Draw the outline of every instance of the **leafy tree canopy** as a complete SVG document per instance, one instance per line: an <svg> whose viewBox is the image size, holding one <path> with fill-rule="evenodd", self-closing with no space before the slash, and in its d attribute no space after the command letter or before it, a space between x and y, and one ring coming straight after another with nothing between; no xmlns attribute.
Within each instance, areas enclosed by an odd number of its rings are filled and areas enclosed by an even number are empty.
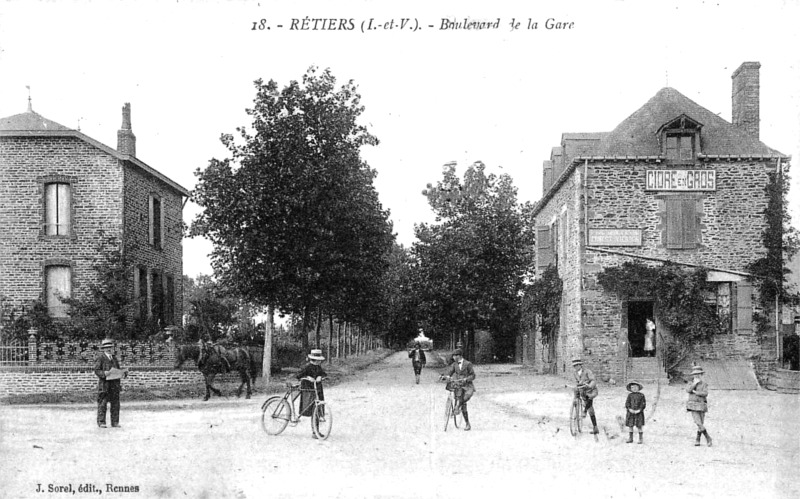
<svg viewBox="0 0 800 499"><path fill-rule="evenodd" d="M296 313L323 308L344 314L362 310L371 290L370 285L385 267L384 254L391 248L392 234L387 211L382 209L372 183L376 173L360 158L360 147L379 143L357 120L363 111L356 85L351 81L339 88L330 70L319 71L312 66L299 82L294 80L281 90L276 82L257 80L254 107L246 111L252 119L252 128L237 128L238 138L226 133L221 139L232 155L228 160L212 159L205 170L197 170L198 184L191 198L205 209L192 223L190 235L204 235L213 242L212 265L221 283L252 304L276 306L282 312Z"/></svg>

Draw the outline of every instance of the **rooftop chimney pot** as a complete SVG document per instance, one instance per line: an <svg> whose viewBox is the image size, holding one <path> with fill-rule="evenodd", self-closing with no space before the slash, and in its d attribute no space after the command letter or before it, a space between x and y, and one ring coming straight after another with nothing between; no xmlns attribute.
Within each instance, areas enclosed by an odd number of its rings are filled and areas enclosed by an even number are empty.
<svg viewBox="0 0 800 499"><path fill-rule="evenodd" d="M121 128L118 132L118 143L117 148L118 152L135 157L136 155L135 148L136 138L132 131L131 122L131 108L130 103L125 103L122 109L122 124Z"/></svg>
<svg viewBox="0 0 800 499"><path fill-rule="evenodd" d="M761 66L759 62L744 62L732 75L732 123L758 140L760 131L760 78L759 71Z"/></svg>

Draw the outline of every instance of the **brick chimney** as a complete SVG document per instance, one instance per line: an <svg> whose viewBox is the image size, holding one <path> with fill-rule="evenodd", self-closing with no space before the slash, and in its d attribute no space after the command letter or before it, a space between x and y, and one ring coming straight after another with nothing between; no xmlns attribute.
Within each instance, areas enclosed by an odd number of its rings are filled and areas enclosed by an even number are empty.
<svg viewBox="0 0 800 499"><path fill-rule="evenodd" d="M542 195L546 194L552 184L553 180L553 163L549 160L545 160L543 163L543 191Z"/></svg>
<svg viewBox="0 0 800 499"><path fill-rule="evenodd" d="M122 109L122 124L121 128L118 132L118 141L117 148L118 152L135 157L136 153L135 149L136 139L131 128L131 116L130 103L125 103Z"/></svg>
<svg viewBox="0 0 800 499"><path fill-rule="evenodd" d="M744 62L732 75L732 123L754 137L759 139L759 124L760 120L759 105L760 81L759 76L760 62Z"/></svg>

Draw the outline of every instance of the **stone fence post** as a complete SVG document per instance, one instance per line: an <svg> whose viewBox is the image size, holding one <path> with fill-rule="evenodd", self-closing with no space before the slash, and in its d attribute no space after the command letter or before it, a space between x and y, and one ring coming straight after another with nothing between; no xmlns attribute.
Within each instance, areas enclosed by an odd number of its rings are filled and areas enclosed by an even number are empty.
<svg viewBox="0 0 800 499"><path fill-rule="evenodd" d="M38 330L35 328L29 328L28 333L28 362L37 362L38 360L37 352L38 348Z"/></svg>

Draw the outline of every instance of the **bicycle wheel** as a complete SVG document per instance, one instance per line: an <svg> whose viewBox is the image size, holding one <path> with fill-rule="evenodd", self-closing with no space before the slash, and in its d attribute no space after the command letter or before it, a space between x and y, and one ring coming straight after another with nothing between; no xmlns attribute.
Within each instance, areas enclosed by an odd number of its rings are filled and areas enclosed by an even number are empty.
<svg viewBox="0 0 800 499"><path fill-rule="evenodd" d="M453 423L456 428L460 428L461 423L463 419L463 413L461 409L461 403L454 399L453 404Z"/></svg>
<svg viewBox="0 0 800 499"><path fill-rule="evenodd" d="M319 402L315 407L311 418L312 424L312 430L319 439L324 440L329 437L332 427L332 412L329 406L328 406L323 402Z"/></svg>
<svg viewBox="0 0 800 499"><path fill-rule="evenodd" d="M452 395L449 395L446 402L445 409L444 431L446 431L450 420L452 415L453 407L453 400Z"/></svg>
<svg viewBox="0 0 800 499"><path fill-rule="evenodd" d="M262 407L262 427L265 432L270 435L278 435L285 429L291 417L291 409L288 402L281 397L272 397L265 402Z"/></svg>
<svg viewBox="0 0 800 499"><path fill-rule="evenodd" d="M576 436L577 434L581 432L581 403L579 399L575 398L571 404L569 425L570 423L570 432L572 436Z"/></svg>

